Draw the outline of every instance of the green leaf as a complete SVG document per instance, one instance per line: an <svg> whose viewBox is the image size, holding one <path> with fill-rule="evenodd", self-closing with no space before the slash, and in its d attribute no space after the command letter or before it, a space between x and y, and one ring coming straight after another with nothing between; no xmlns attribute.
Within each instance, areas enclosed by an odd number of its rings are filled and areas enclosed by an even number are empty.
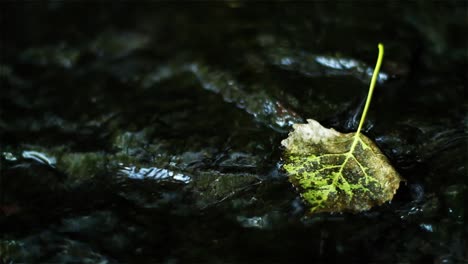
<svg viewBox="0 0 468 264"><path fill-rule="evenodd" d="M368 110L383 55L383 45L379 44L379 55L361 120L357 132L345 134L337 132L333 128L329 129L323 127L316 121L309 118L307 124L293 124L294 131L290 132L288 138L282 141L285 151L283 168L288 173L290 182L295 186L304 200L310 207L310 213L325 212L340 212L344 211L359 212L381 204L392 199L402 179L385 156L372 141L360 132Z"/></svg>

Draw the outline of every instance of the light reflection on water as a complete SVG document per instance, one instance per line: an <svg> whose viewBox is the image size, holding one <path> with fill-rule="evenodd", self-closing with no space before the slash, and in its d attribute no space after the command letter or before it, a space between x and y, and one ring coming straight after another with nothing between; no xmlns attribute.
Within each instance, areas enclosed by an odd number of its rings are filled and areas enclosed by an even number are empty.
<svg viewBox="0 0 468 264"><path fill-rule="evenodd" d="M56 163L56 158L54 157L49 157L45 154L40 152L34 151L23 151L22 153L22 157L26 159L32 159L40 163L46 164L50 166L55 167Z"/></svg>
<svg viewBox="0 0 468 264"><path fill-rule="evenodd" d="M142 179L165 180L172 180L180 182L187 183L191 182L191 177L180 173L176 173L172 171L165 169L153 167L145 168L140 168L133 166L125 166L119 171L129 178L134 179Z"/></svg>
<svg viewBox="0 0 468 264"><path fill-rule="evenodd" d="M353 59L337 58L325 56L317 56L315 60L318 63L322 65L332 69L341 70L345 71L354 69L359 73L364 73L370 77L373 75L373 67L368 67L363 63ZM387 81L388 77L387 73L378 73L378 81L382 83L383 82Z"/></svg>

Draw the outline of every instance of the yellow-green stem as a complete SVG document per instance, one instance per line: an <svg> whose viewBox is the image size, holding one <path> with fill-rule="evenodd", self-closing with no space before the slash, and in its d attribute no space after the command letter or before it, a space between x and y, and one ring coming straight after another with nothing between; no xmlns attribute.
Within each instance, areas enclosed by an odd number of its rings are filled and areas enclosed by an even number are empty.
<svg viewBox="0 0 468 264"><path fill-rule="evenodd" d="M380 69L382 63L384 52L384 48L383 44L379 43L378 46L379 52L377 61L372 77L368 94L366 102L360 122L356 133L359 134L360 132L366 117L371 100L373 93Z"/></svg>
<svg viewBox="0 0 468 264"><path fill-rule="evenodd" d="M383 44L379 43L378 46L379 52L377 61L375 66L370 85L365 105L360 121L358 128L355 135L353 143L350 150L350 153L353 153L355 147L359 139L359 135L365 120L371 100L373 93L380 69L382 63L384 52L384 48Z"/></svg>

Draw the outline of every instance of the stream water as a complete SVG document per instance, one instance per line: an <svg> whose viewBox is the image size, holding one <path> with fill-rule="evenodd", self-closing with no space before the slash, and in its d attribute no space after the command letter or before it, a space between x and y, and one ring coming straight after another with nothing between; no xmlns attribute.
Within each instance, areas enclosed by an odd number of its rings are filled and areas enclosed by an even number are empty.
<svg viewBox="0 0 468 264"><path fill-rule="evenodd" d="M468 144L467 87L467 7L465 2L453 1L442 3L416 1L409 5L389 2L376 5L338 1L334 4L285 2L265 4L231 1L218 3L146 4L101 3L92 4L44 1L38 2L1 4L0 117L0 263L303 263L461 263L468 258L466 212ZM281 140L287 137L292 125L312 118L341 132L356 131L380 41L385 44L386 52L378 84L363 132L376 143L405 180L391 202L359 214L345 213L306 215L307 210L281 168Z"/></svg>

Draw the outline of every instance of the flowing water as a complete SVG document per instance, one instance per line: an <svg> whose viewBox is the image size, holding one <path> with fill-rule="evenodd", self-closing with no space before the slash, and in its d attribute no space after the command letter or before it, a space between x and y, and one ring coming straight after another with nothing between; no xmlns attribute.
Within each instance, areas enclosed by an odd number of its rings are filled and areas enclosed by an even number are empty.
<svg viewBox="0 0 468 264"><path fill-rule="evenodd" d="M363 3L279 3L263 4L240 1L173 4L69 3L44 1L40 2L2 4L1 18L0 105L1 166L0 195L0 262L9 263L303 263L460 263L468 259L466 215L468 135L467 100L467 7L465 2L432 3L414 2L410 5L389 2L379 6ZM384 62L364 131L382 150L404 179L392 202L359 214L320 214L307 216L307 210L281 168L282 142L294 124L312 118L341 132L356 131L376 57L378 41L386 45Z"/></svg>

